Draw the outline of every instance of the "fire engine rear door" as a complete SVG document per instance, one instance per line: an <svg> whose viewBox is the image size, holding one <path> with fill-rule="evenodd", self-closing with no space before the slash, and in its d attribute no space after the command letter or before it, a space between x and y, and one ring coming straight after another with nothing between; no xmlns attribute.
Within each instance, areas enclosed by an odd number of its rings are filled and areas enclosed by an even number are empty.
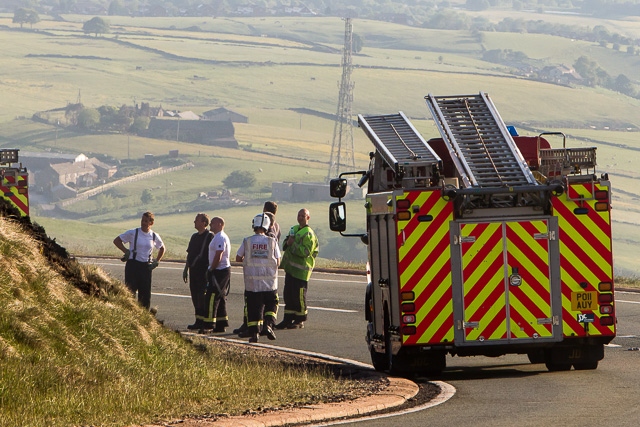
<svg viewBox="0 0 640 427"><path fill-rule="evenodd" d="M560 329L554 326L554 302L551 294L559 292L558 275L550 266L550 259L558 251L554 232L557 228L557 222L553 217L544 219L485 222L471 222L452 224L452 261L454 273L454 316L456 320L455 340L458 345L503 344L515 342L556 341L562 338Z"/></svg>

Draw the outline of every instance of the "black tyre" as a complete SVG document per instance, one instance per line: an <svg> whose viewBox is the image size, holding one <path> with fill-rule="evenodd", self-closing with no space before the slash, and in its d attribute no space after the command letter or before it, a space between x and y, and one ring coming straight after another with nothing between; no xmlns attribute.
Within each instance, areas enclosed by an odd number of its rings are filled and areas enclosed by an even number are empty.
<svg viewBox="0 0 640 427"><path fill-rule="evenodd" d="M589 362L585 362L575 363L573 365L575 370L593 370L597 369L598 365L598 361L587 361Z"/></svg>
<svg viewBox="0 0 640 427"><path fill-rule="evenodd" d="M371 360L375 370L381 372L387 371L388 367L388 359L386 353L376 352L371 346L370 348Z"/></svg>
<svg viewBox="0 0 640 427"><path fill-rule="evenodd" d="M537 350L526 353L531 364L540 364L545 363L545 355L543 350Z"/></svg>
<svg viewBox="0 0 640 427"><path fill-rule="evenodd" d="M546 362L545 365L550 372L569 371L571 368L571 363L558 363Z"/></svg>

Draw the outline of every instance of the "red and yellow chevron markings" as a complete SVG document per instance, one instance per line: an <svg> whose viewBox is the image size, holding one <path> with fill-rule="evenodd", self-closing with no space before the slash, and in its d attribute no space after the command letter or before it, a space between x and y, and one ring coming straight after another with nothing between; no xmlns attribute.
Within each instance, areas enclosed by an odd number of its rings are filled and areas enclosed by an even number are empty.
<svg viewBox="0 0 640 427"><path fill-rule="evenodd" d="M531 221L511 222L506 224L507 254L507 264L510 269L509 274L513 274L515 267L522 280L519 286L508 285L508 298L510 323L509 328L510 338L541 338L553 336L552 326L551 285L550 280L548 228L547 221L541 220Z"/></svg>
<svg viewBox="0 0 640 427"><path fill-rule="evenodd" d="M28 181L27 176L19 175L16 177L7 175L3 177L0 187L0 195L10 202L20 211L22 216L29 215L28 186Z"/></svg>
<svg viewBox="0 0 640 427"><path fill-rule="evenodd" d="M400 292L414 292L415 320L416 334L403 335L403 343L408 344L425 344L450 343L454 340L451 280L450 243L449 223L453 218L452 204L442 199L440 191L413 191L404 193L404 199L409 200L412 207L419 207L418 212L413 212L409 221L398 221L397 245L398 249Z"/></svg>
<svg viewBox="0 0 640 427"><path fill-rule="evenodd" d="M574 310L572 306L572 296L585 292L596 292L596 297L599 293L599 283L613 283L611 228L610 210L596 211L594 206L599 200L592 198L596 190L609 191L609 186L589 182L571 185L567 194L553 200L554 215L558 216L560 251L560 271L562 291L562 309L563 335L577 337L607 335L615 335L615 321L610 325L601 325L601 319L609 314L602 315L598 308L585 310L578 309ZM581 315L592 316L593 322L578 321Z"/></svg>
<svg viewBox="0 0 640 427"><path fill-rule="evenodd" d="M550 289L549 252L547 222L542 220L501 223L470 223L461 225L461 247L462 251L465 336L467 340L497 340L552 337L552 315ZM517 285L510 285L508 279L510 275L518 275L521 279Z"/></svg>
<svg viewBox="0 0 640 427"><path fill-rule="evenodd" d="M502 228L502 223L461 224L460 234L462 255L463 303L466 340L490 340L503 339L507 338L506 305L504 295L505 291Z"/></svg>

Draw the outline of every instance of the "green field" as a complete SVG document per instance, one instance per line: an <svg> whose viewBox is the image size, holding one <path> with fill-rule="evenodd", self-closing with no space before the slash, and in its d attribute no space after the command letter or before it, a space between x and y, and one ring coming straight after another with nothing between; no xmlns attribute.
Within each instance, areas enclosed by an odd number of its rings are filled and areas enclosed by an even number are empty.
<svg viewBox="0 0 640 427"><path fill-rule="evenodd" d="M300 114L290 109L304 108L334 115L338 100L344 24L339 18L147 18L109 17L112 32L100 37L82 35L81 26L88 16L68 15L63 22L44 19L30 31L17 31L9 15L0 15L0 36L3 42L3 73L0 80L4 103L0 104L0 147L16 146L26 151L56 150L90 155L102 153L119 160L142 158L145 154L164 155L177 148L181 157L194 163L194 168L134 183L67 208L65 220L49 218L36 209L34 218L73 252L116 254L111 242L116 234L137 224L140 212L149 208L158 214L156 229L167 241L170 256L183 257L195 213L201 210L225 217L234 246L249 232L248 222L269 196L272 181L322 182L326 177L333 135L333 121L309 114ZM353 57L354 114L405 112L427 139L438 135L423 98L428 93L443 95L489 92L503 119L528 134L557 129L567 133L569 146L598 146L598 172L609 172L614 188L614 250L617 271L631 276L640 272L631 250L640 243L640 214L637 165L640 160L639 124L640 101L602 88L566 87L514 77L509 67L482 61L482 50L507 49L523 52L530 58L553 65L572 64L578 56L587 55L613 76L623 73L634 79L640 58L594 44L544 35L501 33L484 33L481 41L467 32L422 29L381 22L355 19L353 31L364 39L364 49ZM79 135L54 127L15 118L30 117L35 112L61 107L80 98L89 107L147 102L154 106L200 113L223 105L249 117L249 123L234 125L241 150L235 150L125 135ZM321 237L321 258L341 257L341 249L364 258L364 247L327 231L327 201L307 204L312 212L312 224ZM230 208L197 199L199 193L223 189L222 180L235 169L255 172L258 182L252 188L233 190L247 205ZM628 21L581 20L572 16L566 24L587 26L604 25L612 31L640 36L640 23ZM356 167L365 168L372 145L359 129L354 129ZM284 229L292 224L301 205L282 203L278 218ZM363 227L363 209L354 201L348 223L356 230ZM151 188L157 200L142 207L140 193ZM529 14L527 19L558 19L556 15ZM491 20L505 17L498 12ZM184 30L197 25L199 31Z"/></svg>

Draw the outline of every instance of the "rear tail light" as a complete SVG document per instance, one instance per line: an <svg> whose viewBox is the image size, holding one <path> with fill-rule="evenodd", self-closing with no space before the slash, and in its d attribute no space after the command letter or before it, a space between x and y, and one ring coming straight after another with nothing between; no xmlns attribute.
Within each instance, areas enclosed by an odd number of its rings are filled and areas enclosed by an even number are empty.
<svg viewBox="0 0 640 427"><path fill-rule="evenodd" d="M598 298L598 302L599 304L603 304L612 303L613 301L613 295L611 294L599 294Z"/></svg>
<svg viewBox="0 0 640 427"><path fill-rule="evenodd" d="M406 324L410 324L415 323L416 319L416 316L412 314L406 314L408 315L403 315L402 319L402 323Z"/></svg>
<svg viewBox="0 0 640 427"><path fill-rule="evenodd" d="M599 309L600 313L603 314L612 314L613 312L613 306L611 305L601 305Z"/></svg>
<svg viewBox="0 0 640 427"><path fill-rule="evenodd" d="M603 211L608 211L609 209L609 204L606 202L596 202L594 206L595 210L598 211L602 212Z"/></svg>
<svg viewBox="0 0 640 427"><path fill-rule="evenodd" d="M406 291L401 293L401 299L403 302L406 301L412 301L415 299L415 295L413 291Z"/></svg>
<svg viewBox="0 0 640 427"><path fill-rule="evenodd" d="M611 292L613 289L612 283L610 282L600 282L598 285L598 290L601 292Z"/></svg>
<svg viewBox="0 0 640 427"><path fill-rule="evenodd" d="M610 326L614 324L614 317L609 316L605 316L600 318L600 324L603 326Z"/></svg>
<svg viewBox="0 0 640 427"><path fill-rule="evenodd" d="M415 311L415 304L413 303L403 303L401 306L402 312L407 313L414 313Z"/></svg>
<svg viewBox="0 0 640 427"><path fill-rule="evenodd" d="M412 335L416 334L416 327L414 326L405 326L401 328L403 336L404 335Z"/></svg>

